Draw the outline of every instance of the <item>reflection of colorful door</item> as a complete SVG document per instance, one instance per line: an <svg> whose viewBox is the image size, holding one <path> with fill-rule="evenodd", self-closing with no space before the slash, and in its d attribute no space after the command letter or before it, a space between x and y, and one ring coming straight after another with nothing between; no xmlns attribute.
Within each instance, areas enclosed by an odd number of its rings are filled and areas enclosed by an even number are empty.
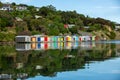
<svg viewBox="0 0 120 80"><path fill-rule="evenodd" d="M61 46L63 49L64 45L64 44L65 43L61 42Z"/></svg>
<svg viewBox="0 0 120 80"><path fill-rule="evenodd" d="M64 48L64 42L58 42L57 48L58 47L60 49Z"/></svg>
<svg viewBox="0 0 120 80"><path fill-rule="evenodd" d="M75 49L78 48L79 44L78 42L74 42L73 45L74 50Z"/></svg>
<svg viewBox="0 0 120 80"><path fill-rule="evenodd" d="M58 43L56 42L55 41L53 46L55 50L56 49L58 48Z"/></svg>
<svg viewBox="0 0 120 80"><path fill-rule="evenodd" d="M62 41L60 44L61 49L62 48L64 48L64 43Z"/></svg>
<svg viewBox="0 0 120 80"><path fill-rule="evenodd" d="M66 49L71 49L72 45L72 43L70 42L66 42L66 47L65 45Z"/></svg>
<svg viewBox="0 0 120 80"><path fill-rule="evenodd" d="M31 45L31 49L36 49L36 43L32 43Z"/></svg>
<svg viewBox="0 0 120 80"><path fill-rule="evenodd" d="M58 48L60 48L60 42L58 42Z"/></svg>
<svg viewBox="0 0 120 80"><path fill-rule="evenodd" d="M38 45L38 49L42 48L41 47L41 43L36 44Z"/></svg>
<svg viewBox="0 0 120 80"><path fill-rule="evenodd" d="M48 43L44 43L44 49L48 49Z"/></svg>
<svg viewBox="0 0 120 80"><path fill-rule="evenodd" d="M41 49L44 49L44 43L40 43L41 45Z"/></svg>

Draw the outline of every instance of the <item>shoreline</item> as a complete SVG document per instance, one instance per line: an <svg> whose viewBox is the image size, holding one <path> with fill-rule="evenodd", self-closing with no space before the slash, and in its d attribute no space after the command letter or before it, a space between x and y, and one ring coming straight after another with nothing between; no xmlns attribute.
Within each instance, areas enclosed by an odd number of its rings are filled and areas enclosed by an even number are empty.
<svg viewBox="0 0 120 80"><path fill-rule="evenodd" d="M15 41L2 41L4 42L0 42L0 45L14 45L15 43Z"/></svg>
<svg viewBox="0 0 120 80"><path fill-rule="evenodd" d="M16 43L15 41L0 41L0 45L3 45L3 44L15 44ZM120 41L120 40L117 40L117 39L116 40L98 40L98 41ZM87 41L83 41L83 42L87 42ZM35 42L35 43L39 43L39 42ZM40 43L43 43L43 42L40 42ZM91 43L92 41L90 41ZM31 44L32 42L30 42ZM93 41L93 42L95 42ZM23 43L25 43L23 42ZM69 42L69 41L68 41ZM89 41L88 42L89 42ZM96 41L97 42L97 41Z"/></svg>

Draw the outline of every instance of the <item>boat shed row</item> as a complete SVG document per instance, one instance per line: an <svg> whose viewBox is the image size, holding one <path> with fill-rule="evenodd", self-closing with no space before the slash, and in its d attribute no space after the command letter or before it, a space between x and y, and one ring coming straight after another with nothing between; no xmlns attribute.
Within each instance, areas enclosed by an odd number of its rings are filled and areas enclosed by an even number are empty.
<svg viewBox="0 0 120 80"><path fill-rule="evenodd" d="M79 41L77 42L88 41L95 41L99 39L95 36L75 36L77 35L71 36L45 36L47 35L43 36L39 35L27 36L28 35L24 36L16 36L15 41L18 42L72 42Z"/></svg>

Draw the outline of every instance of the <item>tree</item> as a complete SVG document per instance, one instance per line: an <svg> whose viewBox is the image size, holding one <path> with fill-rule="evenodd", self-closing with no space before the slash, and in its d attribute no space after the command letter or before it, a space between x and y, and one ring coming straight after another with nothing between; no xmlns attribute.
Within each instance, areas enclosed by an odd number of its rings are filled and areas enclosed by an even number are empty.
<svg viewBox="0 0 120 80"><path fill-rule="evenodd" d="M14 1L12 4L11 2L12 6L16 6L16 3Z"/></svg>
<svg viewBox="0 0 120 80"><path fill-rule="evenodd" d="M14 2L12 3L11 4L14 12L16 9L16 3Z"/></svg>
<svg viewBox="0 0 120 80"><path fill-rule="evenodd" d="M69 28L69 31L73 34L78 34L79 27L78 26L74 26L71 28Z"/></svg>
<svg viewBox="0 0 120 80"><path fill-rule="evenodd" d="M27 8L31 14L31 15L35 15L36 13L37 12L35 7L33 6L28 6L28 8Z"/></svg>
<svg viewBox="0 0 120 80"><path fill-rule="evenodd" d="M3 28L10 26L8 27L13 26L14 20L12 16L8 13L3 11L0 11L0 27Z"/></svg>
<svg viewBox="0 0 120 80"><path fill-rule="evenodd" d="M3 5L1 1L0 0L0 9Z"/></svg>
<svg viewBox="0 0 120 80"><path fill-rule="evenodd" d="M28 31L27 23L25 22L17 22L15 23L16 29L17 34L18 33L24 31Z"/></svg>

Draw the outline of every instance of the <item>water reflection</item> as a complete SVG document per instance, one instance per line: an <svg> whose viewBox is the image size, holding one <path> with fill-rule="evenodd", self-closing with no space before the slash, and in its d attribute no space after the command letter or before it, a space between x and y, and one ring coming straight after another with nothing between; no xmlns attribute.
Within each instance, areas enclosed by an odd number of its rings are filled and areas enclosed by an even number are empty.
<svg viewBox="0 0 120 80"><path fill-rule="evenodd" d="M91 64L95 61L100 61L100 62L114 58L120 56L120 47L119 45L111 44L104 44L92 42L85 42L79 43L75 42L73 43L67 42L69 43L40 43L22 44L16 44L15 46L11 46L3 45L5 46L0 46L0 79L26 79L32 77L38 76L43 76L56 77L59 71L60 72L76 71L80 69L85 70L89 68L90 64ZM87 64L87 68L86 66ZM105 67L104 65L103 67Z"/></svg>
<svg viewBox="0 0 120 80"><path fill-rule="evenodd" d="M95 42L81 42L83 43L75 42L57 42L59 43L55 42L51 42L53 43L17 43L16 46L16 50L19 51L32 50L41 50L54 49L77 49L79 47L85 49L92 49L93 47L97 47L96 46Z"/></svg>

